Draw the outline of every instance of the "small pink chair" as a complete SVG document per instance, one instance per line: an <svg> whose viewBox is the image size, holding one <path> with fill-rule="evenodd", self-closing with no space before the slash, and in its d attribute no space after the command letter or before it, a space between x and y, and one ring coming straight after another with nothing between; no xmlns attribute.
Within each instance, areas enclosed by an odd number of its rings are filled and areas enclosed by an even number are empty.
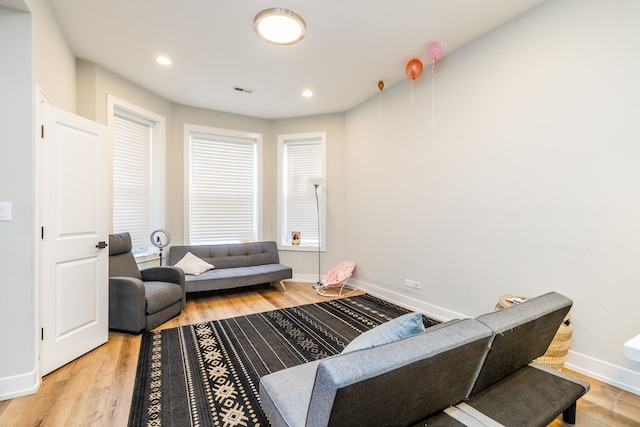
<svg viewBox="0 0 640 427"><path fill-rule="evenodd" d="M347 288L352 290L349 293L343 294L343 291L352 275L355 268L355 262L351 261L346 261L340 263L332 268L323 278L320 285L316 288L316 292L320 295L327 296L345 296L352 293L357 289L353 288ZM339 290L337 294L327 292L332 288L339 288Z"/></svg>

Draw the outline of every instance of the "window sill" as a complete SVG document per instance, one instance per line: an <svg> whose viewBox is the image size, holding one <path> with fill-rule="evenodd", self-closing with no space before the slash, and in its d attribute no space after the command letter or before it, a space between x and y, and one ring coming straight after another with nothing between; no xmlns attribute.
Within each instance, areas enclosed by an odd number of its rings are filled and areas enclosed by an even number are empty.
<svg viewBox="0 0 640 427"><path fill-rule="evenodd" d="M136 253L134 253L134 257L136 261L138 264L158 260L159 258L159 253L157 250L151 249L149 248L148 250Z"/></svg>
<svg viewBox="0 0 640 427"><path fill-rule="evenodd" d="M290 245L280 244L278 246L278 250L282 251L305 252L318 252L318 247L316 246L291 245ZM321 248L319 252L325 252L325 248Z"/></svg>

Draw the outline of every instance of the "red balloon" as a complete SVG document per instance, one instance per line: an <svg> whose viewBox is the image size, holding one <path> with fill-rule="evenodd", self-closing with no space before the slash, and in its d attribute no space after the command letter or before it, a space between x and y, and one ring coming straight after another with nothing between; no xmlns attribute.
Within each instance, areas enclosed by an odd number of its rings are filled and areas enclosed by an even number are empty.
<svg viewBox="0 0 640 427"><path fill-rule="evenodd" d="M406 68L406 72L407 76L413 80L417 79L421 74L423 69L423 65L421 61L415 58L410 60L407 64Z"/></svg>

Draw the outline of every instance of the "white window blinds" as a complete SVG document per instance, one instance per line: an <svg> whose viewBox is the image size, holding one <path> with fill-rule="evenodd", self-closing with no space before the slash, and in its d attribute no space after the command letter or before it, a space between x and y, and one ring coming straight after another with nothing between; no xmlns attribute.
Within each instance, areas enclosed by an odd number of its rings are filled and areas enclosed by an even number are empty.
<svg viewBox="0 0 640 427"><path fill-rule="evenodd" d="M284 141L283 163L284 189L284 224L281 244L290 244L292 231L300 231L300 246L318 246L319 242L318 229L318 214L314 187L310 181L310 177L318 177L323 176L322 159L322 139L315 139Z"/></svg>
<svg viewBox="0 0 640 427"><path fill-rule="evenodd" d="M191 132L190 136L189 165L189 244L231 243L258 239L258 149L256 140L226 135L212 135Z"/></svg>
<svg viewBox="0 0 640 427"><path fill-rule="evenodd" d="M153 123L120 108L115 108L113 126L113 233L127 232L131 234L133 248L150 247L149 237L152 224L152 202L151 173L152 137Z"/></svg>

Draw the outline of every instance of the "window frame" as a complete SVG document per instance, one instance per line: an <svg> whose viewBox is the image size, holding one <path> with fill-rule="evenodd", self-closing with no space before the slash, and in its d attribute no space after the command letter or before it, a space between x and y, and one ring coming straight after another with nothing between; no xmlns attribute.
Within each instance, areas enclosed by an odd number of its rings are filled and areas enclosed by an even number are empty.
<svg viewBox="0 0 640 427"><path fill-rule="evenodd" d="M278 150L277 157L278 164L277 213L277 243L279 250L306 252L318 252L318 244L306 245L292 245L291 238L288 234L285 215L287 211L286 202L286 197L285 154L285 145L288 143L297 143L312 140L320 140L320 156L321 168L320 177L324 179L325 183L318 188L318 202L320 214L320 252L326 252L326 230L327 226L326 215L326 131L311 132L290 134L278 134L277 139ZM313 184L309 181L310 188L313 188Z"/></svg>
<svg viewBox="0 0 640 427"><path fill-rule="evenodd" d="M256 179L256 217L254 221L256 227L254 241L259 241L263 240L263 172L264 168L263 163L263 134L259 133L228 129L184 123L183 129L184 179L184 238L185 244L192 244L190 233L191 184L191 140L192 134L207 135L222 137L237 138L253 140L256 148L256 169L255 173Z"/></svg>
<svg viewBox="0 0 640 427"><path fill-rule="evenodd" d="M117 109L123 110L128 114L135 116L152 123L151 150L151 222L150 227L151 231L164 228L166 216L165 209L166 185L166 117L119 98L108 94L107 99L107 125L113 135L115 114ZM159 249L152 245L150 239L148 246L133 249L134 255L139 262L159 253ZM113 191L111 191L110 198L112 217L110 228L113 234ZM113 172L113 144L112 147L112 164L111 169ZM113 190L113 175L112 177L111 188Z"/></svg>

